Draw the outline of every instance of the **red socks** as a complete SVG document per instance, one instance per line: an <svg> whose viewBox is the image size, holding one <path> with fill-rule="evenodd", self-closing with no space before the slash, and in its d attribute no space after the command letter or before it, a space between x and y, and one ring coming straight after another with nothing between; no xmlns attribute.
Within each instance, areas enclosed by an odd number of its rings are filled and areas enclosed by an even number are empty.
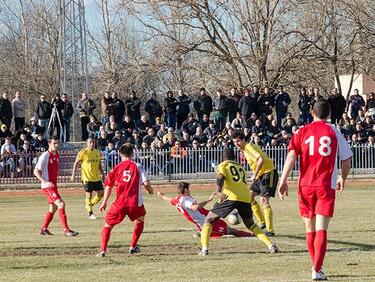
<svg viewBox="0 0 375 282"><path fill-rule="evenodd" d="M45 217L44 224L43 222L42 229L47 229L54 216L54 213L52 213L48 211Z"/></svg>
<svg viewBox="0 0 375 282"><path fill-rule="evenodd" d="M67 223L67 217L65 213L65 208L59 208L58 210L61 224L63 225L64 231L65 232L69 231L70 230Z"/></svg>
<svg viewBox="0 0 375 282"><path fill-rule="evenodd" d="M238 237L254 237L254 235L252 233L240 230L236 230L235 232L235 236Z"/></svg>
<svg viewBox="0 0 375 282"><path fill-rule="evenodd" d="M144 227L144 221L137 221L137 222L134 228L132 239L130 245L132 248L136 247L138 241L143 231Z"/></svg>
<svg viewBox="0 0 375 282"><path fill-rule="evenodd" d="M326 251L327 247L327 231L325 230L318 230L317 232L316 230L316 235L314 243L315 254L314 263L314 270L316 271L320 271L322 266Z"/></svg>
<svg viewBox="0 0 375 282"><path fill-rule="evenodd" d="M102 230L101 241L100 249L101 253L103 251L105 252L107 248L108 241L109 241L111 233L111 229L112 228L104 226Z"/></svg>
<svg viewBox="0 0 375 282"><path fill-rule="evenodd" d="M315 252L314 243L316 235L316 232L307 232L306 235L306 240L307 246L310 256L312 262L314 263L315 256Z"/></svg>

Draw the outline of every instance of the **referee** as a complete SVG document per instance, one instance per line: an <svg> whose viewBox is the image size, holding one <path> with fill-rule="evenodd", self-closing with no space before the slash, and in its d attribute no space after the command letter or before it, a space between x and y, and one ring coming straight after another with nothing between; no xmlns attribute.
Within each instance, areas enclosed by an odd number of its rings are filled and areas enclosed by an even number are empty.
<svg viewBox="0 0 375 282"><path fill-rule="evenodd" d="M90 220L94 220L98 218L93 214L93 206L99 202L103 196L104 192L102 182L102 178L104 175L103 169L101 163L101 156L99 151L95 147L95 140L92 138L88 138L86 143L87 147L81 150L78 154L74 164L72 172L71 181L74 181L75 174L78 163L81 163L81 178L86 194L85 205L88 212L88 217ZM95 197L92 198L94 190L96 193Z"/></svg>

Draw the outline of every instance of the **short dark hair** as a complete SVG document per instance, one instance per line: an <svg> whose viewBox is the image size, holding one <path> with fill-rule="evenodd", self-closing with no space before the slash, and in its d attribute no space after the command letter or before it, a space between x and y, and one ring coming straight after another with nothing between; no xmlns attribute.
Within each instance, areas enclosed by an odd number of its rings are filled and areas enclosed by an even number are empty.
<svg viewBox="0 0 375 282"><path fill-rule="evenodd" d="M325 99L320 99L314 103L313 107L313 111L319 119L327 119L329 116L331 111L329 102Z"/></svg>
<svg viewBox="0 0 375 282"><path fill-rule="evenodd" d="M187 189L189 189L190 184L186 182L180 182L177 187L177 191L179 194L183 194Z"/></svg>
<svg viewBox="0 0 375 282"><path fill-rule="evenodd" d="M235 159L235 155L233 150L231 149L225 149L223 153L223 159L226 160L233 160Z"/></svg>
<svg viewBox="0 0 375 282"><path fill-rule="evenodd" d="M134 149L132 144L130 143L127 143L123 144L120 148L120 154L125 156L126 157L131 157L133 154Z"/></svg>
<svg viewBox="0 0 375 282"><path fill-rule="evenodd" d="M59 138L57 136L53 135L54 136L50 136L48 139L48 143L51 143L53 141L51 140L59 141Z"/></svg>
<svg viewBox="0 0 375 282"><path fill-rule="evenodd" d="M232 134L232 139L236 139L239 138L237 139L244 140L245 138L243 132L241 132L237 131Z"/></svg>

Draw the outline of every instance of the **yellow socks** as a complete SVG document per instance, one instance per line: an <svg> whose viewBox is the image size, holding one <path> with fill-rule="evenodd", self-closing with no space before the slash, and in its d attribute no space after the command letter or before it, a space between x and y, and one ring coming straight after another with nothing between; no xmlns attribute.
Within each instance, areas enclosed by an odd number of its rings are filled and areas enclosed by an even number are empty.
<svg viewBox="0 0 375 282"><path fill-rule="evenodd" d="M100 202L100 201L102 198L102 196L100 196L97 194L91 201L92 206L93 206L99 202Z"/></svg>
<svg viewBox="0 0 375 282"><path fill-rule="evenodd" d="M86 205L85 206L86 208L89 213L92 212L93 208L92 210L92 205L91 198L86 198L85 201Z"/></svg>
<svg viewBox="0 0 375 282"><path fill-rule="evenodd" d="M254 200L251 202L251 206L253 213L257 220L260 225L264 225L265 223L265 219L260 206L256 200Z"/></svg>
<svg viewBox="0 0 375 282"><path fill-rule="evenodd" d="M268 205L264 207L264 215L266 227L267 231L272 232L274 232L273 225L273 216L272 207L271 209L270 205Z"/></svg>
<svg viewBox="0 0 375 282"><path fill-rule="evenodd" d="M201 231L201 239L202 251L204 250L208 250L208 246L209 240L212 230L212 225L207 223L205 223Z"/></svg>
<svg viewBox="0 0 375 282"><path fill-rule="evenodd" d="M272 244L271 240L266 236L261 228L255 224L249 229L251 230L256 237L262 241L263 243L267 245L267 247L270 247Z"/></svg>

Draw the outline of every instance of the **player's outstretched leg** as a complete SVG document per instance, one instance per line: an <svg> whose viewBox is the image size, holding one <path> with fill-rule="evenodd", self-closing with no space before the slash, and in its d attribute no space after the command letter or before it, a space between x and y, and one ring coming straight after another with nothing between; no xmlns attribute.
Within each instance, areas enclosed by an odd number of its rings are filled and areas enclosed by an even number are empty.
<svg viewBox="0 0 375 282"><path fill-rule="evenodd" d="M262 207L263 205L264 216L266 228L267 229L266 234L269 237L275 236L273 225L273 212L269 202L269 197L265 196L267 197L261 197Z"/></svg>
<svg viewBox="0 0 375 282"><path fill-rule="evenodd" d="M246 231L240 230L233 228L232 228L228 226L227 229L227 235L232 235L236 237L254 237L254 234Z"/></svg>
<svg viewBox="0 0 375 282"><path fill-rule="evenodd" d="M135 220L135 226L133 232L132 238L129 249L129 254L133 254L141 252L140 251L140 249L138 245L137 244L142 233L144 228L144 216L142 216Z"/></svg>
<svg viewBox="0 0 375 282"><path fill-rule="evenodd" d="M265 223L265 219L261 208L258 202L254 199L253 199L251 203L251 205L252 211L255 216L257 220L259 225L262 229L266 227Z"/></svg>
<svg viewBox="0 0 375 282"><path fill-rule="evenodd" d="M53 219L54 215L57 210L57 205L53 204L49 204L49 209L47 213L46 214L44 222L40 230L40 235L53 235L48 229L48 227L50 223Z"/></svg>
<svg viewBox="0 0 375 282"><path fill-rule="evenodd" d="M72 230L68 227L67 218L65 211L65 204L63 200L61 199L59 199L55 201L54 204L57 205L60 219L60 221L63 227L65 236L69 237L76 236L80 233L77 232Z"/></svg>
<svg viewBox="0 0 375 282"><path fill-rule="evenodd" d="M103 228L102 231L101 237L100 252L95 256L100 257L105 257L108 243L110 238L112 228L114 227L106 223Z"/></svg>

